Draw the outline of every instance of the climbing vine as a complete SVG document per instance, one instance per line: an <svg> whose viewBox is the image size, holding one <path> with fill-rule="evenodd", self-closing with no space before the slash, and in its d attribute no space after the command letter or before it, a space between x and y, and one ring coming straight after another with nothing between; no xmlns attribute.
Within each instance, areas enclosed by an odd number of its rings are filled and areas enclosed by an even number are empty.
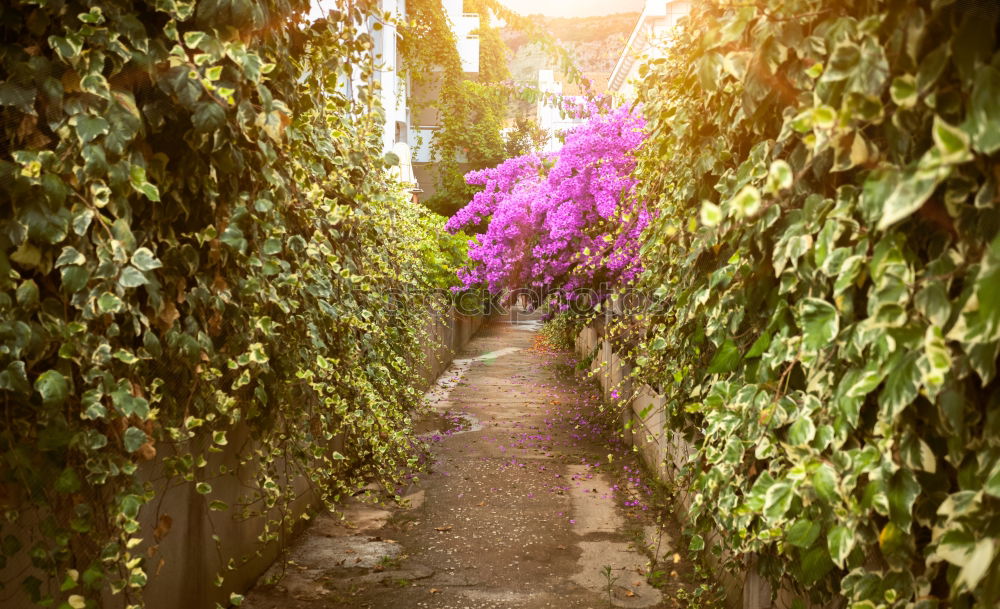
<svg viewBox="0 0 1000 609"><path fill-rule="evenodd" d="M469 167L477 169L496 164L502 160L504 151L502 132L507 116L508 96L501 84L511 78L506 62L506 48L497 31L490 23L490 12L480 9L480 26L477 32L480 43L479 72L476 78L466 78L452 26L440 0L416 0L407 4L409 24L403 31L401 52L415 92L410 94L414 115L430 108L436 115L438 123L432 142L420 144L429 145L435 160L437 193L425 202L428 207L446 216L453 214L472 194L463 177ZM474 8L482 9L478 2L473 2Z"/></svg>
<svg viewBox="0 0 1000 609"><path fill-rule="evenodd" d="M1000 337L1000 157L1000 55L997 44L998 6L986 3L799 0L794 2L697 3L668 55L646 66L639 92L650 137L639 153L637 196L653 205L654 217L643 236L644 286L663 304L652 316L619 318L620 337L642 335L638 345L620 339L617 349L637 363L637 377L658 387L668 399L668 427L681 432L698 448L687 472L691 482L690 548L710 552L737 571L752 563L778 589L791 587L799 599L855 608L989 608L1000 604L1000 390L996 376Z"/></svg>
<svg viewBox="0 0 1000 609"><path fill-rule="evenodd" d="M468 202L477 191L465 181L465 173L496 166L509 157L508 149L512 144L502 134L510 121L511 101L515 99L533 103L543 96L536 88L514 85L507 64L507 48L491 21L494 16L508 25L525 31L555 58L570 81L580 83L591 98L589 83L574 63L569 53L533 21L517 14L495 0L467 0L465 5L480 16L480 28L475 32L480 42L479 74L474 78L466 78L452 26L440 0L414 0L407 4L408 25L403 30L401 50L416 95L410 94L414 115L428 108L435 112L438 122L430 147L433 154L438 190L426 203L428 207L446 216L451 216ZM560 97L547 94L547 98L563 107Z"/></svg>
<svg viewBox="0 0 1000 609"><path fill-rule="evenodd" d="M328 504L374 479L389 485L413 461L408 412L420 400L418 354L423 344L427 311L393 305L392 295L428 285L425 277L462 258L445 253L429 215L387 182L371 79L371 41L363 26L376 3L358 0L309 25L303 20L310 4L302 0L12 3L0 6L0 130L0 404L5 422L0 437L0 562L3 603L23 595L41 604L74 609L99 606L114 594L133 606L142 604L142 590L163 564L159 546L170 541L171 516L161 497L181 487L194 489L205 511L258 522L262 548L291 530L303 491ZM218 586L231 591L227 577L247 560L218 542ZM246 488L234 504L216 490L236 485ZM217 457L222 453L240 455L236 464Z"/></svg>

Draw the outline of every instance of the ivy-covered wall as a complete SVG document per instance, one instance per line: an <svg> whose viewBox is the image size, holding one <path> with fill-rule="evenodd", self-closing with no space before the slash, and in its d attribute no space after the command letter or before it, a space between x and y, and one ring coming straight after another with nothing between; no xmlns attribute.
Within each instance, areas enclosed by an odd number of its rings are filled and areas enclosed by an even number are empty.
<svg viewBox="0 0 1000 609"><path fill-rule="evenodd" d="M296 479L307 479L316 498L330 503L373 479L389 482L413 460L408 413L419 399L420 368L412 359L426 341L426 308L393 306L392 295L438 283L462 256L439 238L439 224L387 182L381 153L379 112L369 87L371 41L363 26L375 2L353 1L311 25L303 19L310 6L305 0L100 1L5 2L0 8L0 400L4 421L0 435L0 581L0 599L21 593L60 608L97 607L103 595L141 604L143 586L159 569L158 541L179 533L163 518L153 530L139 525L157 505L156 486L136 473L145 463L163 462L163 478L203 496L205 509L241 517L268 514L262 545L288 531ZM216 460L238 427L248 429L254 441L235 464ZM219 542L220 585L245 558ZM236 478L246 487L238 501L223 501L216 491ZM356 77L351 99L345 96L348 75Z"/></svg>
<svg viewBox="0 0 1000 609"><path fill-rule="evenodd" d="M424 195L424 203L439 214L449 217L470 199L475 190L465 183L464 176L468 171L496 165L504 159L504 139L502 134L507 118L509 92L505 83L510 77L506 59L506 48L491 20L491 14L483 0L466 1L465 10L479 15L480 27L474 32L480 43L479 70L477 74L464 73L452 24L440 0L409 0L407 6L408 27L404 28L400 48L412 86L410 103L416 126L436 126L432 142L410 142L414 145L428 146L435 161L415 167Z"/></svg>
<svg viewBox="0 0 1000 609"><path fill-rule="evenodd" d="M997 43L999 4L939 0L785 0L754 3L696 2L687 26L668 55L645 69L641 98L650 136L639 157L640 195L658 214L644 235L645 288L657 296L664 312L618 321L618 350L637 364L637 376L666 394L668 426L685 433L698 449L686 472L694 498L690 516L690 548L725 556L735 569L750 555L776 587L795 590L796 606L812 601L857 609L993 608L1000 604L1000 390L996 376L1000 336L1000 54Z"/></svg>

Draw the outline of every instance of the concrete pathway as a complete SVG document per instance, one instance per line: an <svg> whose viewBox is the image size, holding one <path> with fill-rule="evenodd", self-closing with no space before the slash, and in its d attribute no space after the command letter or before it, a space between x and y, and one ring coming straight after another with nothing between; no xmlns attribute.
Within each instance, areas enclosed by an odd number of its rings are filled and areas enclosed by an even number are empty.
<svg viewBox="0 0 1000 609"><path fill-rule="evenodd" d="M569 373L569 355L551 352L539 344L536 323L495 323L485 327L427 396L432 410L422 425L430 447L430 470L409 489L408 506L387 508L352 500L341 515L319 516L293 548L285 565L277 565L242 605L254 609L290 609L298 607L400 609L542 608L677 607L676 601L665 603L661 591L645 583L649 550L638 551L645 533L648 545L655 529L645 526L641 482L633 476L629 494L619 487L623 465L610 455L606 432L593 419L597 393ZM673 553L668 539L653 540L654 550L670 564Z"/></svg>

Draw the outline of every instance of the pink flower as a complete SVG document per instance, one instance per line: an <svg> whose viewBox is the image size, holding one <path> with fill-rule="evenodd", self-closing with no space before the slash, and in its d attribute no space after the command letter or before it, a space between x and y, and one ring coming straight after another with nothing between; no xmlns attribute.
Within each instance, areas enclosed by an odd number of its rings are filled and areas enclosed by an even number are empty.
<svg viewBox="0 0 1000 609"><path fill-rule="evenodd" d="M445 225L450 232L486 226L470 243L470 265L457 274L466 286L484 285L496 294L505 288L532 287L548 290L561 289L569 295L582 288L597 288L604 284L628 284L642 271L639 259L639 235L651 219L645 205L633 199L636 181L631 175L636 163L633 154L645 139L643 117L626 106L605 112L595 103L584 109L591 119L567 133L562 150L552 155L531 154L510 159L494 168L470 172L466 177L467 182L484 188Z"/></svg>

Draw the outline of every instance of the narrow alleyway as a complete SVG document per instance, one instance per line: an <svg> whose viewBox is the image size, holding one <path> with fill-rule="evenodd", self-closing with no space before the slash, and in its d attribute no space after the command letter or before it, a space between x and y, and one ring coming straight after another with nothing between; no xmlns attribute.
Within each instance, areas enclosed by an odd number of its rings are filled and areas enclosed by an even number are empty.
<svg viewBox="0 0 1000 609"><path fill-rule="evenodd" d="M308 607L393 609L398 608L577 608L677 606L645 581L647 554L637 550L644 542L662 557L674 554L667 539L657 539L653 527L643 526L641 507L625 507L628 497L617 491L609 471L621 471L621 463L610 464L605 432L592 420L593 389L567 373L567 356L538 346L537 322L498 323L485 327L429 394L433 415L420 426L431 446L431 471L409 488L409 506L386 508L356 501L345 506L344 519L325 515L312 524L289 554L282 578L259 585L243 605L255 609Z"/></svg>

